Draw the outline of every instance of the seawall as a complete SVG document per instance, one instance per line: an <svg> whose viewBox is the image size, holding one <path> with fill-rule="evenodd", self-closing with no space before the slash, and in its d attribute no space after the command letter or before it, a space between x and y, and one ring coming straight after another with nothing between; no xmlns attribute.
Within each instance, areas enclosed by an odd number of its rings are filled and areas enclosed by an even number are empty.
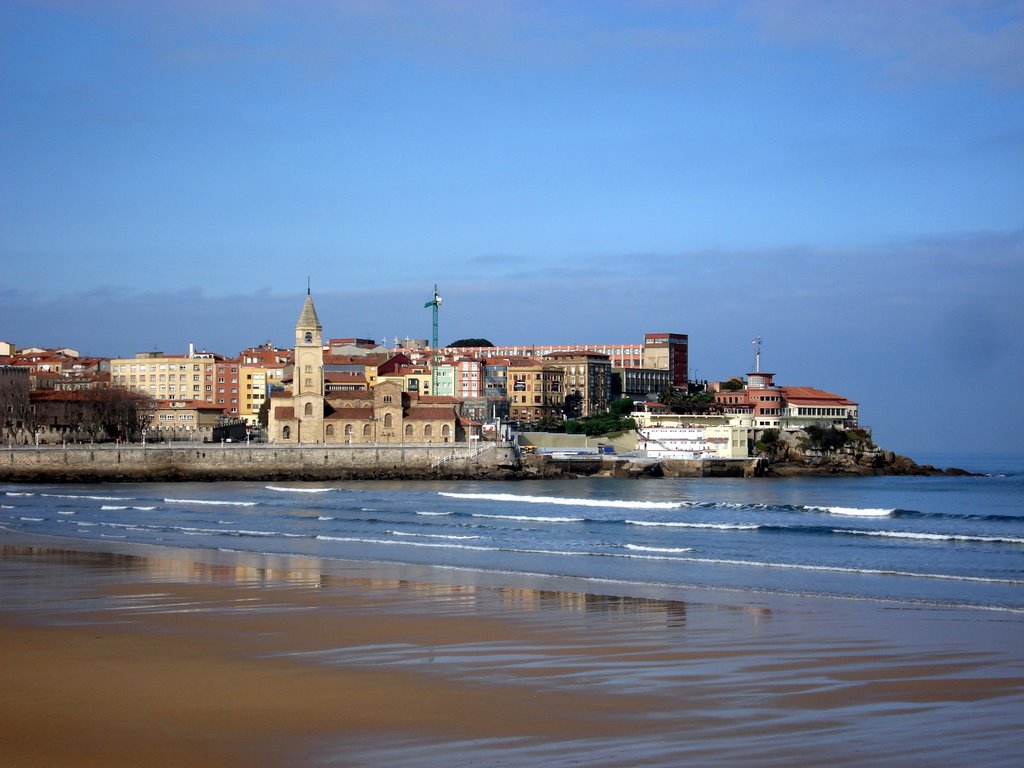
<svg viewBox="0 0 1024 768"><path fill-rule="evenodd" d="M520 476L517 454L512 443L489 443L479 446L462 443L415 445L404 444L287 446L264 444L185 443L179 444L9 447L0 451L0 482L129 482L156 481L396 479L510 479Z"/></svg>

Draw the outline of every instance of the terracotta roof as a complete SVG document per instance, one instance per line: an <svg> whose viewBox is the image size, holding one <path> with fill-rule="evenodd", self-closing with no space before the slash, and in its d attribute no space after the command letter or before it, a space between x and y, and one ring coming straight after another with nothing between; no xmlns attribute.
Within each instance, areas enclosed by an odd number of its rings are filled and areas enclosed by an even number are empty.
<svg viewBox="0 0 1024 768"><path fill-rule="evenodd" d="M347 408L334 409L325 414L325 419L336 421L366 421L372 419L374 415L374 409L371 407L345 407Z"/></svg>
<svg viewBox="0 0 1024 768"><path fill-rule="evenodd" d="M456 418L454 411L452 408L412 406L405 415L406 420L452 420Z"/></svg>
<svg viewBox="0 0 1024 768"><path fill-rule="evenodd" d="M845 405L856 405L856 403L836 394L810 387L778 387L787 402L802 405L820 405L824 404Z"/></svg>

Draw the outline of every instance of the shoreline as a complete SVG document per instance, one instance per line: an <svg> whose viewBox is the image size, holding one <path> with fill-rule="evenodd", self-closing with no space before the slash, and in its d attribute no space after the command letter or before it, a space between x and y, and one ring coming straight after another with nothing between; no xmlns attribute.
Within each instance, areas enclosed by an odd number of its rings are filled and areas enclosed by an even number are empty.
<svg viewBox="0 0 1024 768"><path fill-rule="evenodd" d="M0 765L295 765L299 764L429 766L484 764L625 766L818 764L855 765L881 760L888 765L954 764L972 755L988 765L1011 765L1018 756L1015 713L1024 703L1024 664L1019 657L1024 624L1018 616L793 596L676 588L662 596L618 596L579 582L502 574L483 575L435 568L93 542L0 532L1 653L16 660L0 694Z"/></svg>

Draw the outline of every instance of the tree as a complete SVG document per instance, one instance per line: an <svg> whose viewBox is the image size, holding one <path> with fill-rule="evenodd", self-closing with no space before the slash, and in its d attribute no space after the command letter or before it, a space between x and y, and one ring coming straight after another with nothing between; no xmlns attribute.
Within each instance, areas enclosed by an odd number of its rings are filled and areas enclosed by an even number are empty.
<svg viewBox="0 0 1024 768"><path fill-rule="evenodd" d="M626 417L634 410L634 402L632 398L624 397L612 402L609 407L610 414L620 417Z"/></svg>
<svg viewBox="0 0 1024 768"><path fill-rule="evenodd" d="M257 415L258 423L262 426L264 430L268 428L269 422L270 396L266 396L261 404Z"/></svg>
<svg viewBox="0 0 1024 768"><path fill-rule="evenodd" d="M483 338L467 338L454 341L447 346L452 347L463 348L468 347L494 347L494 344L488 340Z"/></svg>
<svg viewBox="0 0 1024 768"><path fill-rule="evenodd" d="M721 389L729 391L738 391L744 389L744 385L742 380L736 377L734 377L721 384Z"/></svg>

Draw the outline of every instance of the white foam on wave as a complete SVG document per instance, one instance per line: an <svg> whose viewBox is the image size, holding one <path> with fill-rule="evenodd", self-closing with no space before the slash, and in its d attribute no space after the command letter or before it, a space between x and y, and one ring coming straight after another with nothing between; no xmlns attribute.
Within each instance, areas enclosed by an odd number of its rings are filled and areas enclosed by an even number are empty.
<svg viewBox="0 0 1024 768"><path fill-rule="evenodd" d="M33 492L23 492L7 491L6 496L17 497L33 496L36 494Z"/></svg>
<svg viewBox="0 0 1024 768"><path fill-rule="evenodd" d="M391 535L399 536L436 539L453 540L469 540L480 539L481 537L476 535L432 534L425 533L405 532L393 530L386 532Z"/></svg>
<svg viewBox="0 0 1024 768"><path fill-rule="evenodd" d="M76 511L58 511L58 515L68 516L77 514L76 513Z"/></svg>
<svg viewBox="0 0 1024 768"><path fill-rule="evenodd" d="M692 547L675 548L661 547L653 547L630 544L625 544L624 547L629 550L636 551L671 554L676 553L684 553L693 551Z"/></svg>
<svg viewBox="0 0 1024 768"><path fill-rule="evenodd" d="M314 494L331 492L338 489L333 487L321 488L286 487L274 486L267 485L266 489L279 492L305 493Z"/></svg>
<svg viewBox="0 0 1024 768"><path fill-rule="evenodd" d="M671 522L625 520L627 524L640 526L653 527L661 527L718 530L758 530L761 526L754 524L725 524L703 523Z"/></svg>
<svg viewBox="0 0 1024 768"><path fill-rule="evenodd" d="M685 503L645 501L588 499L505 494L439 492L440 496L463 499L470 499L494 501L560 505L571 506L624 508L637 509L675 509L683 507Z"/></svg>
<svg viewBox="0 0 1024 768"><path fill-rule="evenodd" d="M667 561L676 561L689 558L681 558L655 553L633 553L577 551L507 548L469 544L430 542L402 539L390 539L386 540L358 537L341 537L325 535L317 535L316 539L321 541L362 544L376 544L398 546L485 552L502 552L514 554L544 555L566 557L602 557Z"/></svg>
<svg viewBox="0 0 1024 768"><path fill-rule="evenodd" d="M4 509L11 510L9 509L14 509L17 507L10 505L0 505L0 509Z"/></svg>
<svg viewBox="0 0 1024 768"><path fill-rule="evenodd" d="M891 516L895 511L895 509L876 508L854 508L842 507L806 506L805 509L812 511L825 512L833 514L848 516L878 517Z"/></svg>
<svg viewBox="0 0 1024 768"><path fill-rule="evenodd" d="M44 518L32 517L22 516L18 518L20 521L33 522L40 522L44 521Z"/></svg>
<svg viewBox="0 0 1024 768"><path fill-rule="evenodd" d="M258 502L215 500L187 499L165 498L164 501L168 503L204 505L223 506L240 506L247 507L256 506Z"/></svg>
<svg viewBox="0 0 1024 768"><path fill-rule="evenodd" d="M477 513L470 516L477 518L500 519L527 522L568 523L582 522L586 518L574 517L551 517L537 516L515 515L502 515Z"/></svg>
<svg viewBox="0 0 1024 768"><path fill-rule="evenodd" d="M206 535L210 534L219 535L263 537L300 538L308 538L303 534L297 534L275 531L268 531L237 529L216 529L192 527L180 526L182 527L172 527L172 530L178 530L188 535Z"/></svg>
<svg viewBox="0 0 1024 768"><path fill-rule="evenodd" d="M131 500L135 497L89 495L71 494L64 494L42 493L40 496L54 498L77 499L112 501L120 501Z"/></svg>
<svg viewBox="0 0 1024 768"><path fill-rule="evenodd" d="M1024 585L1024 580L982 577L935 573L918 572L883 569L876 569L789 563L713 558L686 557L677 559L689 562L714 565L729 565L809 571L842 573L855 575L888 576L982 583Z"/></svg>
<svg viewBox="0 0 1024 768"><path fill-rule="evenodd" d="M834 529L834 533L914 540L991 543L1024 544L1024 538L1012 537L984 536L953 534L944 534L917 532L885 531L869 531L849 529Z"/></svg>
<svg viewBox="0 0 1024 768"><path fill-rule="evenodd" d="M129 510L150 511L157 508L154 506L132 506L110 505L103 505L100 510L107 511L118 511Z"/></svg>
<svg viewBox="0 0 1024 768"><path fill-rule="evenodd" d="M446 512L424 511L416 511L415 514L421 516L447 516L452 514L452 512Z"/></svg>
<svg viewBox="0 0 1024 768"><path fill-rule="evenodd" d="M318 522L319 521L330 521L335 519L334 517L330 516L324 516L322 515L317 517Z"/></svg>

